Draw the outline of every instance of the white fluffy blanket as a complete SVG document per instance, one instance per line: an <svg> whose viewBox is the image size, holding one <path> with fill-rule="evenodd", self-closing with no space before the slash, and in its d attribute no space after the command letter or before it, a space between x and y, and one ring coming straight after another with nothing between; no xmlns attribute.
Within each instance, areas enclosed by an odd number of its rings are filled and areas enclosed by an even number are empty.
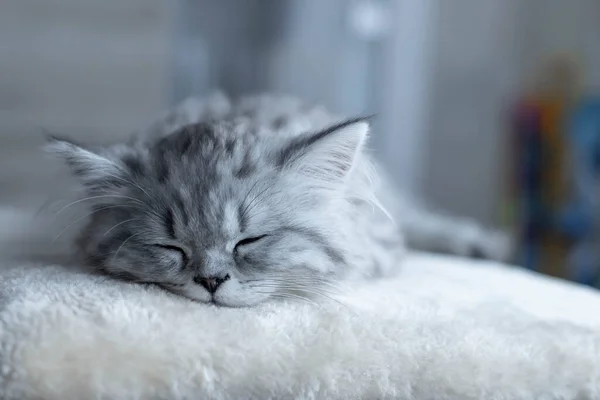
<svg viewBox="0 0 600 400"><path fill-rule="evenodd" d="M225 309L194 303L154 288L116 282L74 271L64 267L5 262L0 274L0 399L79 399L352 399L600 399L600 295L596 292L499 265L417 254L407 257L403 272L393 280L375 282L352 290L338 302L323 302L318 306L300 303L274 303L251 309Z"/></svg>

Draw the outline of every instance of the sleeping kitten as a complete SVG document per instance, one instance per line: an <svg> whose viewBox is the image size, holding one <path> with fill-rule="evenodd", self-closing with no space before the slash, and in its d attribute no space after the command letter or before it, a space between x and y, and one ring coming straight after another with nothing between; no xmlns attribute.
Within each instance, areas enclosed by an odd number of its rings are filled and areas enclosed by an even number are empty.
<svg viewBox="0 0 600 400"><path fill-rule="evenodd" d="M90 264L112 276L137 282L155 283L173 292L198 301L233 307L251 306L272 298L326 296L330 286L343 279L389 275L398 269L404 250L403 231L389 218L375 195L381 190L365 147L369 130L367 119L340 119L319 108L308 108L293 98L261 96L243 98L234 103L222 95L216 95L206 100L188 100L128 143L97 149L82 146L66 139L52 137L47 148L64 159L86 190L86 202L93 203L90 221L82 231L78 243L79 250ZM397 201L389 204L397 211Z"/></svg>

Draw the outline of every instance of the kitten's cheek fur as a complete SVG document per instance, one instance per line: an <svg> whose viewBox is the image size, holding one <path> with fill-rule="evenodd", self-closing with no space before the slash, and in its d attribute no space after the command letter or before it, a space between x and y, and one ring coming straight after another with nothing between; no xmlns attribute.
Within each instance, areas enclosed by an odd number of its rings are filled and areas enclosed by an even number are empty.
<svg viewBox="0 0 600 400"><path fill-rule="evenodd" d="M196 301L203 302L209 302L212 300L211 296L205 288L197 284L192 281L190 281L182 287L176 289L176 293L183 296Z"/></svg>
<svg viewBox="0 0 600 400"><path fill-rule="evenodd" d="M219 305L230 307L248 307L256 305L269 299L274 290L270 288L269 289L253 290L236 282L232 282L228 285L227 281L214 295L214 302Z"/></svg>
<svg viewBox="0 0 600 400"><path fill-rule="evenodd" d="M204 287L193 282L189 282L182 287L173 290L175 293L195 301L206 303L214 302L218 305L228 307L250 307L268 300L272 291L266 289L259 292L254 291L246 287L242 286L237 282L225 282L217 291L213 298Z"/></svg>

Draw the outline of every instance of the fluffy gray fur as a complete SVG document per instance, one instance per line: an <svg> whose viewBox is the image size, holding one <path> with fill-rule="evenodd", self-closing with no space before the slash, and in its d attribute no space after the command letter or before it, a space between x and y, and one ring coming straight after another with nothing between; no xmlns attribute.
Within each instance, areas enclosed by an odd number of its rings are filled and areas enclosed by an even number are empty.
<svg viewBox="0 0 600 400"><path fill-rule="evenodd" d="M155 283L173 292L198 301L233 307L250 306L272 298L326 296L341 279L387 275L397 270L404 248L403 231L414 232L410 224L398 226L387 216L377 198L380 187L365 148L368 132L368 121L364 119L342 119L316 107L307 107L293 97L251 96L234 102L218 94L204 100L191 99L163 116L146 130L127 143L96 149L83 146L62 138L51 138L48 148L64 159L85 189L86 197L80 200L91 204L90 220L81 232L78 242L80 252L91 265L112 276L141 283ZM424 234L417 229L414 237Z"/></svg>

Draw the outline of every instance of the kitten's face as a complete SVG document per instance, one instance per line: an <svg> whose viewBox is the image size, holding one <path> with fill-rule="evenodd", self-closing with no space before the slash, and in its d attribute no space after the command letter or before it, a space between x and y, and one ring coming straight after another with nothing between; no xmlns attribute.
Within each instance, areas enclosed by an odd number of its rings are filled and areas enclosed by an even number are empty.
<svg viewBox="0 0 600 400"><path fill-rule="evenodd" d="M94 203L94 213L80 240L81 249L90 263L111 275L136 282L155 283L173 292L198 301L233 307L250 306L271 298L305 296L322 289L324 284L339 275L345 268L345 251L342 237L336 226L347 203L344 198L345 183L367 132L367 124L361 121L352 121L322 132L303 135L294 139L260 138L248 135L235 135L224 125L191 125L160 140L147 148L138 149L122 146L95 153L62 139L53 139L50 148L64 157L73 170L81 179Z"/></svg>

